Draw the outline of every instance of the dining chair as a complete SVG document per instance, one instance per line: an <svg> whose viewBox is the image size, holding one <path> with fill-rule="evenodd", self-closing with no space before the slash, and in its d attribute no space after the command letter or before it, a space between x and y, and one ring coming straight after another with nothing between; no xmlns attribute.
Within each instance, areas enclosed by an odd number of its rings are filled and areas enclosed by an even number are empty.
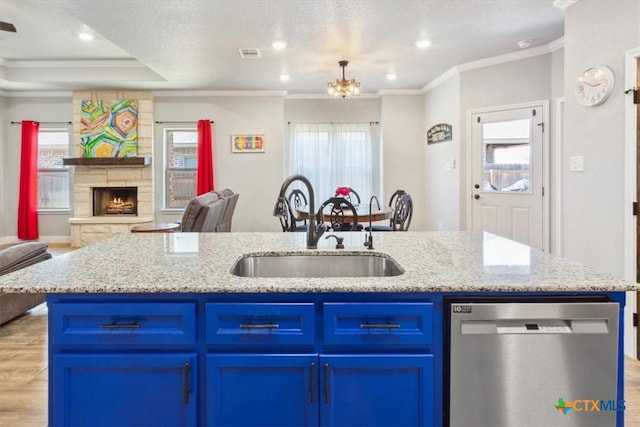
<svg viewBox="0 0 640 427"><path fill-rule="evenodd" d="M287 198L289 203L289 208L291 209L292 219L292 231L306 231L307 227L307 220L303 218L298 214L296 209L309 204L306 196L304 192L299 189L293 189L289 194Z"/></svg>
<svg viewBox="0 0 640 427"><path fill-rule="evenodd" d="M347 198L341 197L332 197L323 202L318 211L318 215L322 215L324 221L328 222L329 230L334 231L360 231L362 227L359 227L357 211L355 207ZM345 218L345 210L349 211L349 219ZM329 212L326 208L330 208Z"/></svg>
<svg viewBox="0 0 640 427"><path fill-rule="evenodd" d="M371 227L371 231L395 231L394 226L395 222L394 218L397 206L401 196L407 194L405 190L399 189L392 194L389 200L388 206L391 207L394 213L389 220L389 225L374 225ZM368 226L364 228L366 231L370 231Z"/></svg>
<svg viewBox="0 0 640 427"><path fill-rule="evenodd" d="M307 227L305 219L303 225L297 225L296 220L296 215L294 209L292 209L288 198L284 198L282 201L283 205L283 209L279 210L279 214L278 216L283 232L299 232L306 231Z"/></svg>
<svg viewBox="0 0 640 427"><path fill-rule="evenodd" d="M361 200L359 195L356 191L351 188L350 187L349 192L349 193L345 198L351 202L354 206L358 206L361 204Z"/></svg>
<svg viewBox="0 0 640 427"><path fill-rule="evenodd" d="M411 196L406 193L401 195L396 203L394 213L392 219L393 223L392 227L394 231L408 231L411 222L413 209L413 204Z"/></svg>

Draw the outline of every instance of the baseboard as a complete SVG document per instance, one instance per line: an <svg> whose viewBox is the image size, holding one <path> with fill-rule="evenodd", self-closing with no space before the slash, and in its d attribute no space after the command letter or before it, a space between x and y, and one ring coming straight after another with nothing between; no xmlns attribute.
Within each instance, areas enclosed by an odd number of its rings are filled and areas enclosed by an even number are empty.
<svg viewBox="0 0 640 427"><path fill-rule="evenodd" d="M40 238L35 240L41 242L49 244L61 244L66 245L70 244L70 240L71 240L70 236L40 236ZM0 245L10 244L14 244L18 243L27 242L24 240L18 239L17 236L5 236L0 238Z"/></svg>

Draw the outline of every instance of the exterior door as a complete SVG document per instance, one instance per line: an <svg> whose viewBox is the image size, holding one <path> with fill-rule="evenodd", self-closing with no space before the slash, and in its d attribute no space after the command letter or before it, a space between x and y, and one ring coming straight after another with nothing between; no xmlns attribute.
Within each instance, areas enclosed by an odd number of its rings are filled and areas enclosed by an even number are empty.
<svg viewBox="0 0 640 427"><path fill-rule="evenodd" d="M636 104L636 204L640 203L640 104ZM640 212L636 212L636 281L640 283ZM640 327L636 327L636 356L640 361ZM636 61L636 87L640 92L640 56ZM636 303L636 314L640 309L640 292L637 292Z"/></svg>
<svg viewBox="0 0 640 427"><path fill-rule="evenodd" d="M472 229L478 231L487 231L531 246L543 250L543 134L544 130L542 106L539 106L472 114L472 211Z"/></svg>

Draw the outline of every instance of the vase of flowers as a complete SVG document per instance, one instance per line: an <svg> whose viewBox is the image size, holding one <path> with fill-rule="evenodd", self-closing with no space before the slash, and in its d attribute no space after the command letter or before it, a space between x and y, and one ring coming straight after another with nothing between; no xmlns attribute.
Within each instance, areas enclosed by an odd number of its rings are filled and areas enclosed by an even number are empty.
<svg viewBox="0 0 640 427"><path fill-rule="evenodd" d="M342 187L337 187L335 191L335 195L336 197L340 196L345 197L349 196L351 189L352 188L344 186Z"/></svg>

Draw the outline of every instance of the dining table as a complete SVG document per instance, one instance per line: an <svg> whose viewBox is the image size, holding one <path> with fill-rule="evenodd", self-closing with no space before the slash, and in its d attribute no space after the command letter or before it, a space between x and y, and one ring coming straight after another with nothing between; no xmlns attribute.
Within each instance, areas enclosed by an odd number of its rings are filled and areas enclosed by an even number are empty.
<svg viewBox="0 0 640 427"><path fill-rule="evenodd" d="M391 218L393 214L393 209L389 206L383 206L379 208L376 206L372 206L371 215L371 221L373 222L380 221ZM369 221L369 216L370 214L368 205L359 205L355 207L358 220L358 223L363 224ZM309 219L309 205L305 205L294 208L301 219ZM344 222L354 222L354 214L352 210L347 208L343 210ZM323 221L330 221L331 207L326 207L323 213Z"/></svg>

